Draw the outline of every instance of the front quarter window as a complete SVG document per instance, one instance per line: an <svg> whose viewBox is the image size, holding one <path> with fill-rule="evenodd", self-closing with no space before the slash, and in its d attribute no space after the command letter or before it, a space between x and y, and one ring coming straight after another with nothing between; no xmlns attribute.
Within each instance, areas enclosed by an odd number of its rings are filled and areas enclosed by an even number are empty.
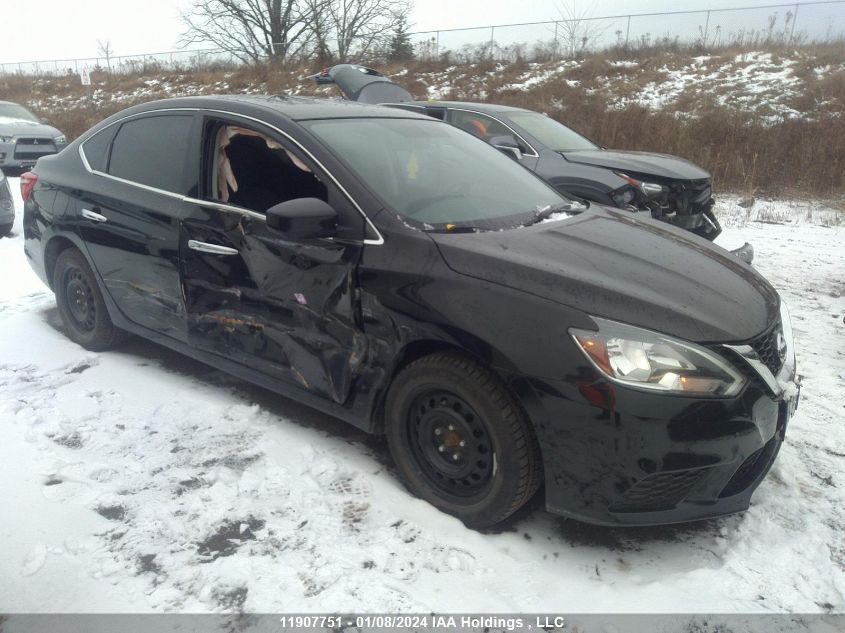
<svg viewBox="0 0 845 633"><path fill-rule="evenodd" d="M485 143L451 126L432 120L386 119L341 119L304 121L304 125L324 143L357 174L359 178L404 218L423 228L449 228L465 227L495 229L519 226L534 216L538 210L562 204L566 201L553 189L519 164Z"/></svg>

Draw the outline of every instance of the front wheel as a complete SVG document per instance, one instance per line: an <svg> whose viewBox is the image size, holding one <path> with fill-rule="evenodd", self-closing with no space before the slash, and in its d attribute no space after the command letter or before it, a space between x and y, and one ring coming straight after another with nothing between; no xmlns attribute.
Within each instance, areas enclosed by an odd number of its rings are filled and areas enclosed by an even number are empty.
<svg viewBox="0 0 845 633"><path fill-rule="evenodd" d="M456 353L436 353L413 362L398 375L388 394L385 411L387 441L401 476L414 493L442 510L459 518L469 527L484 528L500 523L530 500L540 486L542 479L542 464L538 443L527 418L516 401L497 377L473 360Z"/></svg>
<svg viewBox="0 0 845 633"><path fill-rule="evenodd" d="M69 338L90 351L103 351L116 345L125 334L112 323L93 272L82 254L74 249L67 249L60 254L56 262L53 278L53 286L59 312Z"/></svg>
<svg viewBox="0 0 845 633"><path fill-rule="evenodd" d="M10 235L13 228L14 222L10 222L12 223L0 224L0 237L4 237Z"/></svg>

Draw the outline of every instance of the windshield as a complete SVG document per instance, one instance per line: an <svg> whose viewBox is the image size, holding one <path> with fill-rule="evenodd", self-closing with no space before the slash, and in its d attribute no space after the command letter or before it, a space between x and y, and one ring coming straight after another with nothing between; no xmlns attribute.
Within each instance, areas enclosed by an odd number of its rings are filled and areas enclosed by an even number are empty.
<svg viewBox="0 0 845 633"><path fill-rule="evenodd" d="M530 134L547 147L555 151L565 151L599 149L599 147L581 135L566 126L551 118L538 112L520 112L508 113L507 118Z"/></svg>
<svg viewBox="0 0 845 633"><path fill-rule="evenodd" d="M539 210L567 202L560 194L513 160L484 142L458 129L434 120L398 119L335 119L302 122L332 150L376 193L403 217L426 229L471 227L493 229L517 226L534 217Z"/></svg>
<svg viewBox="0 0 845 633"><path fill-rule="evenodd" d="M17 121L24 120L24 121L39 122L38 118L23 107L17 104L11 103L0 103L0 123L5 119Z"/></svg>

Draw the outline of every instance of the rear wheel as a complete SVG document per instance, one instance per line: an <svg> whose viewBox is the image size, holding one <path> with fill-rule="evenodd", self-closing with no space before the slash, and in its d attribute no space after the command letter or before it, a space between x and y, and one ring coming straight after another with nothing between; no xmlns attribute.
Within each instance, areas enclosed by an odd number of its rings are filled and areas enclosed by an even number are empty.
<svg viewBox="0 0 845 633"><path fill-rule="evenodd" d="M94 351L101 351L111 348L123 338L124 333L112 323L92 270L80 252L70 247L61 253L56 262L53 279L53 288L55 293L59 312L69 338L87 349Z"/></svg>
<svg viewBox="0 0 845 633"><path fill-rule="evenodd" d="M413 362L398 375L388 395L385 411L387 439L399 472L413 492L442 510L459 518L469 527L484 528L501 522L529 501L539 487L542 479L542 464L538 445L527 417L499 379L478 363L456 353L437 353Z"/></svg>
<svg viewBox="0 0 845 633"><path fill-rule="evenodd" d="M13 222L5 224L0 224L0 236L4 237L9 235L13 228Z"/></svg>

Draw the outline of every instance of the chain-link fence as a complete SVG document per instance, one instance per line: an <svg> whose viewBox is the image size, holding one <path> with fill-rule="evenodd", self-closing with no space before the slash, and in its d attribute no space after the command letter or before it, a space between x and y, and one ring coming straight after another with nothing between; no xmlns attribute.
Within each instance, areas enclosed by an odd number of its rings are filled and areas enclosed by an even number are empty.
<svg viewBox="0 0 845 633"><path fill-rule="evenodd" d="M845 0L817 0L819 1L740 7L563 19L539 22L493 25L409 33L417 57L423 59L449 58L458 61L474 58L501 59L574 56L584 52L614 48L640 49L655 46L699 46L704 49L733 45L743 46L827 42L845 39ZM98 57L0 63L0 74L77 74L84 69L102 69L117 73L131 73L156 67L169 69L194 68L211 65L237 65L242 62L221 48L172 51L123 56Z"/></svg>
<svg viewBox="0 0 845 633"><path fill-rule="evenodd" d="M845 38L845 3L841 0L670 12L575 18L544 22L486 26L469 29L453 29L413 33L413 40L419 55L424 58L435 58L448 52L454 55L479 52L494 58L521 55L538 57L547 54L568 56L615 47L632 49L656 46L699 46L703 49L732 45L792 44L835 41Z"/></svg>

